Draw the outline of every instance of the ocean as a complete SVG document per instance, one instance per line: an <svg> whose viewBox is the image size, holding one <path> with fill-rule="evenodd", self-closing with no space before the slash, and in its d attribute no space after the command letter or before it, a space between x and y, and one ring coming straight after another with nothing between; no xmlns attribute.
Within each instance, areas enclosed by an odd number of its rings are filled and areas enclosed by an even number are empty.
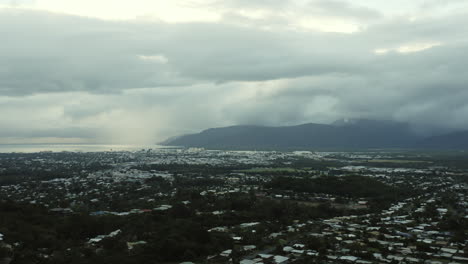
<svg viewBox="0 0 468 264"><path fill-rule="evenodd" d="M111 145L89 144L0 144L0 153L32 153L49 151L54 152L61 152L65 151L76 152L91 152L114 151L135 151L145 149L153 149L168 148L167 146L153 145L148 145L144 146L138 145Z"/></svg>

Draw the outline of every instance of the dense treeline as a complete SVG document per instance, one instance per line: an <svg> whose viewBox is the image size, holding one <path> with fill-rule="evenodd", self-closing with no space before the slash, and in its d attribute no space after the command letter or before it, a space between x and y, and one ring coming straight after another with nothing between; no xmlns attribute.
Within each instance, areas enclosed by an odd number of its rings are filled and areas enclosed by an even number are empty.
<svg viewBox="0 0 468 264"><path fill-rule="evenodd" d="M19 242L14 248L13 252L2 252L3 256L10 254L16 263L161 263L199 260L233 247L233 241L228 233L209 233L208 229L218 226L237 226L245 222L260 221L266 223L256 227L257 233L239 230L235 232L245 237L245 242L258 245L263 243L262 238L281 227L288 225L294 220L306 220L331 217L343 214L347 212L327 206L310 207L289 201L278 201L271 199L257 197L254 193L246 194L228 194L224 196L202 196L195 190L187 189L178 192L171 203L173 207L166 211L156 211L126 216L91 216L86 212L65 215L51 212L43 206L27 204L20 204L10 201L0 202L0 233L4 234L6 243L12 244ZM123 232L115 237L105 239L94 245L88 243L89 239L101 235L105 235L119 229ZM129 251L127 242L146 241ZM226 212L214 218L210 212L216 211ZM179 201L190 199L191 203L187 206ZM46 260L40 255L49 255Z"/></svg>
<svg viewBox="0 0 468 264"><path fill-rule="evenodd" d="M233 241L226 234L209 234L201 218L194 217L194 212L182 206L174 209L167 213L158 212L134 215L126 217L111 216L93 217L86 214L59 215L51 213L44 207L10 202L0 202L0 232L4 235L6 243L13 244L19 242L14 247L13 252L3 252L0 258L11 255L16 263L156 263L164 261L177 261L198 259L225 249L231 247ZM87 243L89 239L101 235L105 235L118 229L125 230L121 234L115 237L105 239L97 245L93 246ZM144 240L148 243L128 251L126 242ZM44 254L51 256L46 260L40 256Z"/></svg>
<svg viewBox="0 0 468 264"><path fill-rule="evenodd" d="M291 162L293 163L289 166L291 166L295 168L312 168L316 170L325 170L329 168L339 167L346 166L347 164L343 162L336 160L318 160L306 158L298 158L295 160ZM287 162L287 160L277 160L277 166L285 166L280 163Z"/></svg>
<svg viewBox="0 0 468 264"><path fill-rule="evenodd" d="M236 170L248 169L253 166L244 165L232 166L223 166L204 164L147 164L143 165L133 166L132 169L136 169L144 171L149 171L153 170L160 171L168 171L177 174L189 174L212 175L217 174L224 173Z"/></svg>
<svg viewBox="0 0 468 264"><path fill-rule="evenodd" d="M99 162L97 158L100 154L89 154L60 152L62 153L24 153L18 154L12 153L10 154L0 153L0 186L5 185L17 184L29 181L44 181L59 178L67 178L85 173L108 169L112 168L112 166Z"/></svg>
<svg viewBox="0 0 468 264"><path fill-rule="evenodd" d="M354 198L373 198L378 201L387 203L408 196L413 191L409 189L398 188L390 186L375 179L369 177L354 175L349 176L338 177L328 176L324 176L316 178L304 177L305 178L293 177L275 177L272 181L265 184L265 187L278 190L287 190L306 193L319 193L336 195Z"/></svg>
<svg viewBox="0 0 468 264"><path fill-rule="evenodd" d="M65 169L65 168L53 170L54 171L48 170L32 170L26 167L22 168L10 169L6 169L0 173L0 185L6 185L22 183L28 181L42 181L54 179L59 178L67 178L75 174L77 170L73 168L74 169Z"/></svg>

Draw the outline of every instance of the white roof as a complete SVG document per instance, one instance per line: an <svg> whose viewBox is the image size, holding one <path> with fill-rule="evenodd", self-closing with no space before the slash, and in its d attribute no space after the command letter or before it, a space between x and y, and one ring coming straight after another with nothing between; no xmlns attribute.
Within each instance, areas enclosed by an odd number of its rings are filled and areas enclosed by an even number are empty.
<svg viewBox="0 0 468 264"><path fill-rule="evenodd" d="M286 252L290 252L295 249L293 249L293 248L289 246L285 246L284 248L283 246L283 251Z"/></svg>
<svg viewBox="0 0 468 264"><path fill-rule="evenodd" d="M243 249L246 250L252 250L256 248L256 246L254 245L247 245L243 246Z"/></svg>
<svg viewBox="0 0 468 264"><path fill-rule="evenodd" d="M458 249L446 248L441 248L441 251L454 254L457 253Z"/></svg>
<svg viewBox="0 0 468 264"><path fill-rule="evenodd" d="M258 254L258 256L260 256L262 258L270 258L274 255L266 254Z"/></svg>
<svg viewBox="0 0 468 264"><path fill-rule="evenodd" d="M358 258L354 256L341 256L340 259L343 260L348 260L353 262L357 260Z"/></svg>
<svg viewBox="0 0 468 264"><path fill-rule="evenodd" d="M233 250L230 249L226 250L220 253L221 256L225 256L226 257L230 255L231 255L232 251Z"/></svg>
<svg viewBox="0 0 468 264"><path fill-rule="evenodd" d="M278 256L274 256L274 262L278 264L285 262L290 259L287 257L276 255Z"/></svg>

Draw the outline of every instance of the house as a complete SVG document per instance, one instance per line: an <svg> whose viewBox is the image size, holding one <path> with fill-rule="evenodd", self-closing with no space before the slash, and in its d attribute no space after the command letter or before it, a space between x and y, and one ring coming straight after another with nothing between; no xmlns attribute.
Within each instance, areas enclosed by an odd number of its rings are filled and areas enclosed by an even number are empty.
<svg viewBox="0 0 468 264"><path fill-rule="evenodd" d="M359 257L351 256L342 256L338 259L345 261L346 262L351 262L351 263L356 261L358 258Z"/></svg>
<svg viewBox="0 0 468 264"><path fill-rule="evenodd" d="M284 256L277 255L273 257L274 263L277 264L286 264L288 262L289 258Z"/></svg>
<svg viewBox="0 0 468 264"><path fill-rule="evenodd" d="M241 259L240 264L253 264L258 263L254 260L246 259L242 260Z"/></svg>
<svg viewBox="0 0 468 264"><path fill-rule="evenodd" d="M225 257L229 257L231 255L232 251L233 250L229 249L227 250L226 250L220 253L220 256Z"/></svg>

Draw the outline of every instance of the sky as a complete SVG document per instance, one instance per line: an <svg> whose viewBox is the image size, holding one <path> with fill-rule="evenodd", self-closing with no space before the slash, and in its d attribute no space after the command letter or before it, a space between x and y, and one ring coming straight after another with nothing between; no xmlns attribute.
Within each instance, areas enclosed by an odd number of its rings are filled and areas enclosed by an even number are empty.
<svg viewBox="0 0 468 264"><path fill-rule="evenodd" d="M392 120L410 123L415 128L426 132L468 129L468 73L468 1L452 0L237 0L0 0L0 144L19 143L84 143L151 144L176 135L197 132L207 128L243 124L280 126L307 123L330 123L341 118L363 118Z"/></svg>

